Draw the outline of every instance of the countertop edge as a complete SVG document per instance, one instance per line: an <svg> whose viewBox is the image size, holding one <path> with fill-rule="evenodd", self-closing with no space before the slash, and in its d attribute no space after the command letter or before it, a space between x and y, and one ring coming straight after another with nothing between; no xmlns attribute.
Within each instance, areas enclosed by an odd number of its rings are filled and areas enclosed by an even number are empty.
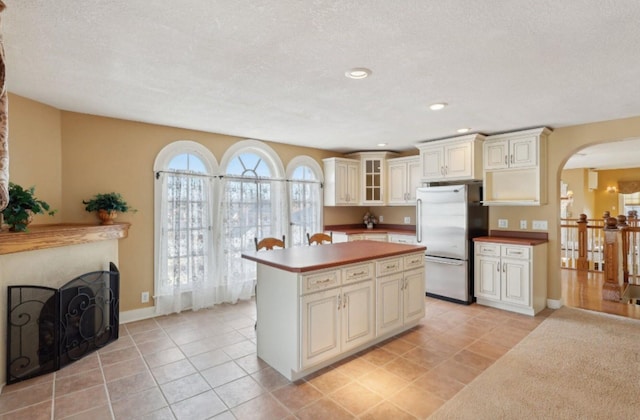
<svg viewBox="0 0 640 420"><path fill-rule="evenodd" d="M533 246L548 243L547 239L521 238L512 237L490 236L483 236L481 237L472 238L474 242L488 242L506 244L522 245L526 245Z"/></svg>

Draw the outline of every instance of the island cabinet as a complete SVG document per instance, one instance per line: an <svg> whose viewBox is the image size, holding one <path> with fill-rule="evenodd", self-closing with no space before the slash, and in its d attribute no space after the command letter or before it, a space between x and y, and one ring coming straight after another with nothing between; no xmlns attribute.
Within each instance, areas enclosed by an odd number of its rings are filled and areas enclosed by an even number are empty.
<svg viewBox="0 0 640 420"><path fill-rule="evenodd" d="M296 380L341 359L364 349L416 325L424 315L424 246L363 241L356 243L338 243L309 247L298 247L261 252L246 252L243 257L257 262L257 318L256 331L258 356L291 381Z"/></svg>
<svg viewBox="0 0 640 420"><path fill-rule="evenodd" d="M424 284L423 255L412 255L404 257L397 257L376 261L377 283L377 312L376 335L383 335L397 330L407 324L411 325L424 316Z"/></svg>
<svg viewBox="0 0 640 420"><path fill-rule="evenodd" d="M475 242L475 272L474 278L475 296L478 304L485 305L529 315L534 315L546 307L546 243L540 243L528 245L509 243L492 242L485 238Z"/></svg>
<svg viewBox="0 0 640 420"><path fill-rule="evenodd" d="M547 128L536 129L507 133L487 137L484 143L483 205L518 205L539 206L547 203L547 141L548 135L551 131Z"/></svg>
<svg viewBox="0 0 640 420"><path fill-rule="evenodd" d="M479 134L473 134L474 135L461 136L453 138L427 142L419 144L416 146L420 151L422 174L421 180L426 182L477 180L482 179L482 144L485 137Z"/></svg>

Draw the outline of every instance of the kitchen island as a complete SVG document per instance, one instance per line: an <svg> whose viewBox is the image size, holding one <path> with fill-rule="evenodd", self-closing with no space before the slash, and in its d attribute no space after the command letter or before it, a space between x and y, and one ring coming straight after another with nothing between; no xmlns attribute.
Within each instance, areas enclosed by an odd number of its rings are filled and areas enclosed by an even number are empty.
<svg viewBox="0 0 640 420"><path fill-rule="evenodd" d="M424 316L424 246L420 246L370 241L360 241L316 246L306 246L267 251L242 253L243 258L257 262L257 324L256 328L258 356L288 379L296 380L417 325Z"/></svg>

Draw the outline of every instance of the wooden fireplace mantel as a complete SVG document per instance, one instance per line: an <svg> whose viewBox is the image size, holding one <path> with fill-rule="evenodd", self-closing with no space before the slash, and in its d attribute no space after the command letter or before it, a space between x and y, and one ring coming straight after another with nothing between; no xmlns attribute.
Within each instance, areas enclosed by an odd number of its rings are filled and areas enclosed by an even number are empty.
<svg viewBox="0 0 640 420"><path fill-rule="evenodd" d="M115 223L111 225L79 224L68 223L64 224L29 225L27 232L11 232L7 230L0 231L0 255L57 247L107 240L126 238L128 234L130 223Z"/></svg>

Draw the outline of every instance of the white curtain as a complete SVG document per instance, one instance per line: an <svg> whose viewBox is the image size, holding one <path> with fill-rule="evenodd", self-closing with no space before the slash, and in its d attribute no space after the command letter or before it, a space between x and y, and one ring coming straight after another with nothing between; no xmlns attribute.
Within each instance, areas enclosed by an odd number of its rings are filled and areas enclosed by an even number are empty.
<svg viewBox="0 0 640 420"><path fill-rule="evenodd" d="M242 252L255 250L254 238L261 238L269 236L280 237L286 232L286 213L287 209L284 182L246 177L225 177L221 180L218 211L215 224L216 230L214 239L217 246L216 257L218 292L216 303L223 302L235 303L239 299L248 299L253 295L256 278L256 263L242 258Z"/></svg>
<svg viewBox="0 0 640 420"><path fill-rule="evenodd" d="M216 288L215 271L213 261L212 218L214 184L215 178L185 173L160 173L164 200L162 200L160 212L161 236L157 272L159 277L155 288L155 305L157 314L166 314L189 309L195 310L211 306L215 303Z"/></svg>
<svg viewBox="0 0 640 420"><path fill-rule="evenodd" d="M317 181L295 180L289 180L289 200L290 205L289 209L290 229L290 238L288 242L288 246L301 246L307 244L307 233L311 234L322 231L321 216L322 207L321 202L321 184Z"/></svg>

